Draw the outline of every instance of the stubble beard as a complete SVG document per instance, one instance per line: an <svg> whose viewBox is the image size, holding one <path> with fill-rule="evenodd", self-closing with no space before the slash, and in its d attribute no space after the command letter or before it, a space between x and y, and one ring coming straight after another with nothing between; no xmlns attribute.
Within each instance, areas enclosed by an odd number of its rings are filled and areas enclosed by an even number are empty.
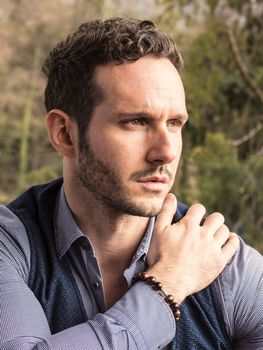
<svg viewBox="0 0 263 350"><path fill-rule="evenodd" d="M154 199L148 199L143 203L139 204L132 200L132 194L130 194L128 189L120 182L120 177L112 167L104 163L96 156L91 147L89 142L83 137L79 137L79 166L78 173L80 180L86 189L92 193L95 199L101 202L112 210L118 213L136 216L149 217L157 215L161 211L162 202L157 205L153 203ZM130 176L135 179L137 175L141 175L143 173L148 174L156 172L156 167L152 167L144 171L141 171Z"/></svg>

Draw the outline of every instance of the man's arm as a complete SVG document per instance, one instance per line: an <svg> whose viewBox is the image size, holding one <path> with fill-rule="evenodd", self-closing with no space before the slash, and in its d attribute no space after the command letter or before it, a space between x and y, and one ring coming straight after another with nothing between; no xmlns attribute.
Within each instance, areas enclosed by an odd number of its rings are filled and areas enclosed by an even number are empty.
<svg viewBox="0 0 263 350"><path fill-rule="evenodd" d="M25 350L34 349L44 350L51 349L75 350L88 349L152 349L164 346L171 341L175 334L175 322L171 311L163 299L147 285L141 282L137 283L110 309L104 314L98 314L91 320L51 336L44 313L40 305L27 285L26 278L27 263L24 257L24 252L16 241L11 239L8 233L2 228L1 249L1 299L2 311L1 350L12 350L21 348ZM150 253L149 272L162 282L166 290L175 296L176 301L183 301L185 297L205 287L218 276L238 247L238 239L227 230L220 214L214 214L207 218L206 222L201 229L199 224L204 214L204 208L200 205L190 208L184 218L176 224L171 225L172 218L176 210L176 201L173 195L169 195L157 220ZM204 250L207 254L204 260ZM194 270L196 274L190 274Z"/></svg>
<svg viewBox="0 0 263 350"><path fill-rule="evenodd" d="M240 249L231 261L226 267L223 274L220 275L218 279L219 289L222 295L221 299L223 304L221 309L225 311L224 319L228 320L227 325L229 333L233 339L233 349L240 350L256 350L263 349L263 257L256 251L252 248L248 246L241 240Z"/></svg>
<svg viewBox="0 0 263 350"><path fill-rule="evenodd" d="M174 224L171 223L175 214L176 203L176 199L174 195L169 193L164 202L162 210L156 221L149 253L147 260L149 264L149 273L155 276L158 281L161 281L166 291L174 296L176 302L181 303L186 297L195 293L208 286L223 270L228 262L238 249L239 245L239 239L235 233L230 232L225 224L223 214L217 213L210 214L204 221L205 209L201 204L196 204L190 207L185 215L181 220Z"/></svg>
<svg viewBox="0 0 263 350"><path fill-rule="evenodd" d="M139 283L133 286L123 298L104 314L98 314L91 320L53 335L51 335L48 323L41 305L27 285L30 265L30 252L28 238L21 221L14 221L14 214L9 211L5 213L5 217L9 216L6 220L1 222L0 233L0 299L1 311L0 350L30 350L34 349L43 350L82 350L91 349L98 350L103 349L107 350L120 349L153 349L159 346L163 347L173 339L175 332L175 321L169 308L160 296L143 283Z"/></svg>
<svg viewBox="0 0 263 350"><path fill-rule="evenodd" d="M170 225L171 219L174 214L171 203L175 200L172 195L169 201L165 201L163 209L157 220L151 249L154 254L148 258L153 265L150 269L164 285L164 288L176 297L179 302L189 295L205 287L209 277L212 283L216 274L220 275L216 282L222 295L217 298L223 300L222 310L227 324L228 333L233 340L233 349L240 350L256 350L263 349L263 258L257 251L246 245L235 234L231 234L224 224L222 214L215 213L207 217L199 227L204 211L200 205L193 205L188 211L185 217L176 224ZM170 269L170 275L174 278L167 279L168 275L164 273L165 262L168 257L174 259L174 269ZM173 255L168 253L169 249L174 251ZM165 241L166 249L162 248ZM233 255L239 246L237 254ZM176 286L170 282L176 282Z"/></svg>

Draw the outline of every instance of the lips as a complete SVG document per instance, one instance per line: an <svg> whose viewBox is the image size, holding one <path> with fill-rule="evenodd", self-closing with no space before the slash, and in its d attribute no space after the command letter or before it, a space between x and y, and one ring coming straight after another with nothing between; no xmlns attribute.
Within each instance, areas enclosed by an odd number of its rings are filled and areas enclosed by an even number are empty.
<svg viewBox="0 0 263 350"><path fill-rule="evenodd" d="M160 176L153 176L144 178L138 180L138 182L144 183L153 182L166 184L169 183L169 179L168 177Z"/></svg>
<svg viewBox="0 0 263 350"><path fill-rule="evenodd" d="M164 176L149 176L151 177L147 177L139 179L138 182L143 185L144 190L154 192L161 192L167 189L167 185L169 182L169 178Z"/></svg>

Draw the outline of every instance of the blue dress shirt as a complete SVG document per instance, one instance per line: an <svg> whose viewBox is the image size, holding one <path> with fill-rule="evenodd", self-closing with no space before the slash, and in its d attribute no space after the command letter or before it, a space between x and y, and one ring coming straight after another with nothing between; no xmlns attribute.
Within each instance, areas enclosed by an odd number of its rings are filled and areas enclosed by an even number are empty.
<svg viewBox="0 0 263 350"><path fill-rule="evenodd" d="M17 217L4 206L0 207L0 273L1 331L0 350L34 349L45 350L124 349L164 349L175 335L176 325L170 309L160 296L147 285L140 282L131 287L131 279L135 272L146 270L146 258L154 225L155 219L151 217L144 236L130 264L124 272L129 288L128 292L112 307L106 311L103 289L103 282L98 262L92 244L76 225L68 206L62 189L58 198L54 221L56 240L56 246L59 258L63 257L66 253L75 279L80 292L89 321L51 336L45 315L40 305L27 285L30 267L30 248L27 235L24 227ZM240 249L216 281L218 300L221 306L222 314L228 334L234 341L234 349L242 350L263 349L263 259L261 255L241 241Z"/></svg>

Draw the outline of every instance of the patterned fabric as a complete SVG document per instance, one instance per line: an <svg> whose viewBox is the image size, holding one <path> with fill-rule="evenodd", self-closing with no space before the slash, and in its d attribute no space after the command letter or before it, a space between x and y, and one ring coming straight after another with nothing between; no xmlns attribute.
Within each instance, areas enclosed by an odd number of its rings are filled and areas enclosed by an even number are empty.
<svg viewBox="0 0 263 350"><path fill-rule="evenodd" d="M231 341L225 330L223 320L221 316L220 311L216 302L216 296L213 289L213 284L208 288L204 289L203 291L189 297L187 299L183 304L181 308L182 315L179 322L177 324L176 336L173 342L172 347L173 350L195 350L199 349L206 350L218 349L223 350L228 350L232 349Z"/></svg>
<svg viewBox="0 0 263 350"><path fill-rule="evenodd" d="M7 206L21 219L28 233L31 251L31 267L28 285L42 305L52 333L56 333L60 331L74 326L87 320L81 297L70 268L65 259L59 260L57 255L53 232L53 218L57 194L62 184L62 179L53 183L48 189L44 186L33 187Z"/></svg>
<svg viewBox="0 0 263 350"><path fill-rule="evenodd" d="M31 268L30 272L29 285L40 302L46 315L48 322L53 333L69 328L85 321L86 317L84 308L80 294L70 269L63 259L59 261L55 248L55 244L53 232L53 215L58 192L62 184L62 180L60 179L48 185L38 186L32 188L8 206L21 220L25 226L30 239L31 251ZM183 317L177 327L176 338L173 342L172 349L197 349L196 346L201 349L230 349L230 341L225 331L223 323L213 295L213 283L211 286L191 297L187 299L182 308ZM180 204L175 217L176 222L186 213L187 209L184 205Z"/></svg>

